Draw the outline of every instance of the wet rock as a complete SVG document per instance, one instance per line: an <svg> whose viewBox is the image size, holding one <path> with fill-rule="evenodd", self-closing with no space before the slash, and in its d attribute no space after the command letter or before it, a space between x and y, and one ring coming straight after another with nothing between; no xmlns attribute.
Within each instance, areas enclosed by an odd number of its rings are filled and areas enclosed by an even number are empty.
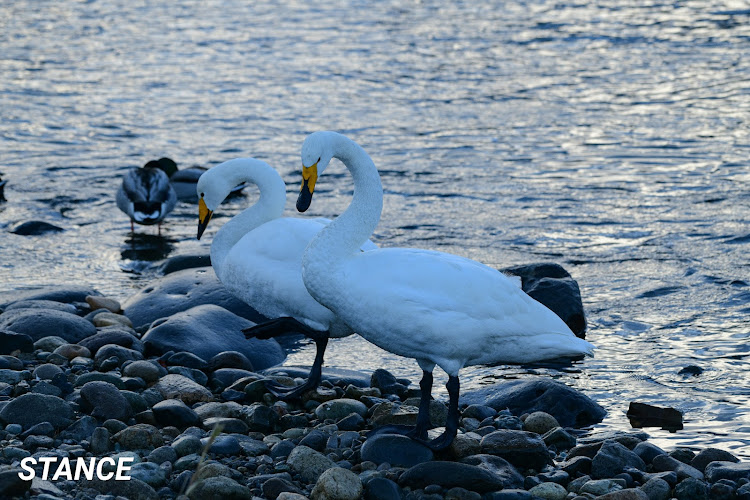
<svg viewBox="0 0 750 500"><path fill-rule="evenodd" d="M322 381L328 381L336 384L351 385L360 388L369 388L370 384L370 375L353 370L323 367L321 378ZM272 367L258 371L268 377L279 375L287 376L293 378L307 378L310 370L310 366L293 366L286 365Z"/></svg>
<svg viewBox="0 0 750 500"><path fill-rule="evenodd" d="M483 493L502 489L503 483L501 479L485 469L462 463L442 461L432 461L418 464L404 472L399 479L399 484L404 487L419 488L424 488L429 485L436 484L444 488L462 487L468 490Z"/></svg>
<svg viewBox="0 0 750 500"><path fill-rule="evenodd" d="M739 463L724 461L716 461L708 464L705 468L705 474L706 480L712 483L723 479L727 479L735 482L744 479L750 480L750 463L746 462Z"/></svg>
<svg viewBox="0 0 750 500"><path fill-rule="evenodd" d="M314 483L318 480L322 473L331 468L336 466L334 462L324 455L312 449L305 446L298 446L287 456L287 463L291 468L295 472L307 483Z"/></svg>
<svg viewBox="0 0 750 500"><path fill-rule="evenodd" d="M592 460L591 477L595 479L611 478L622 471L626 467L633 467L640 470L646 470L646 465L640 457L621 444L613 440L605 440Z"/></svg>
<svg viewBox="0 0 750 500"><path fill-rule="evenodd" d="M672 457L667 455L657 455L652 461L652 466L654 470L659 472L670 471L674 471L680 481L686 478L691 477L703 480L703 473L691 466L679 461Z"/></svg>
<svg viewBox="0 0 750 500"><path fill-rule="evenodd" d="M633 447L633 452L641 458L646 464L650 464L656 456L661 455L667 453L657 446L650 443L643 441L645 442L638 443L634 449Z"/></svg>
<svg viewBox="0 0 750 500"><path fill-rule="evenodd" d="M362 484L359 477L351 471L342 468L336 467L327 470L321 474L314 487L311 494L311 500L358 500L363 492Z"/></svg>
<svg viewBox="0 0 750 500"><path fill-rule="evenodd" d="M202 401L210 401L213 397L209 390L186 377L179 375L170 374L161 378L153 387L166 399L179 399L189 405Z"/></svg>
<svg viewBox="0 0 750 500"><path fill-rule="evenodd" d="M22 291L16 290L0 293L0 309L7 309L9 305L22 301L37 300L48 300L67 304L85 301L85 297L89 295L100 295L98 292L88 287L70 285L72 286L54 286L36 289Z"/></svg>
<svg viewBox="0 0 750 500"><path fill-rule="evenodd" d="M132 415L131 407L126 399L114 385L106 382L98 381L93 381L85 384L80 390L82 405L82 409L89 412L93 416L102 419L110 418L125 421Z"/></svg>
<svg viewBox="0 0 750 500"><path fill-rule="evenodd" d="M521 277L523 290L530 296L557 314L578 337L585 338L586 320L578 284L561 265L549 263L536 263L527 265L505 268L500 271Z"/></svg>
<svg viewBox="0 0 750 500"><path fill-rule="evenodd" d="M420 463L429 461L433 459L433 452L427 447L420 443L402 435L392 434L378 434L368 438L362 446L361 451L361 456L363 461L369 461L377 464L388 463L392 466L397 467L411 467Z"/></svg>
<svg viewBox="0 0 750 500"><path fill-rule="evenodd" d="M242 353L256 369L262 369L281 363L285 356L279 344L274 340L246 339L241 330L253 325L252 323L220 307L212 305L202 305L173 315L163 321L155 322L143 338L147 353L161 354L170 351L188 351L206 360L224 351L236 351Z"/></svg>
<svg viewBox="0 0 750 500"><path fill-rule="evenodd" d="M562 486L556 483L550 482L544 482L530 489L529 492L533 495L542 499L553 500L564 500L567 496L567 490Z"/></svg>
<svg viewBox="0 0 750 500"><path fill-rule="evenodd" d="M229 293L219 281L211 267L188 269L175 272L154 281L134 295L128 298L123 304L125 314L137 328L151 324L155 320L173 315L190 309L197 306L209 304L219 306L239 316L254 322L268 321L265 317Z"/></svg>
<svg viewBox="0 0 750 500"><path fill-rule="evenodd" d="M42 221L33 220L16 224L8 231L14 234L26 236L35 236L65 231L64 229L58 226Z"/></svg>
<svg viewBox="0 0 750 500"><path fill-rule="evenodd" d="M80 317L70 313L51 310L43 310L17 309L0 314L0 329L26 335L33 340L38 340L46 336L53 335L58 336L71 343L76 343L96 333L94 325Z"/></svg>
<svg viewBox="0 0 750 500"><path fill-rule="evenodd" d="M100 327L123 326L131 329L133 326L132 322L125 316L107 311L103 311L94 315L92 321L96 327Z"/></svg>
<svg viewBox="0 0 750 500"><path fill-rule="evenodd" d="M99 296L86 296L85 299L86 303L91 307L92 311L95 310L104 308L114 313L118 313L122 311L120 303L115 299L107 297Z"/></svg>
<svg viewBox="0 0 750 500"><path fill-rule="evenodd" d="M100 332L79 342L79 345L87 348L95 356L99 349L106 345L119 345L143 353L143 346L141 341L131 333L125 330L116 328L102 329Z"/></svg>
<svg viewBox="0 0 750 500"><path fill-rule="evenodd" d="M7 423L16 423L22 425L26 429L43 422L48 422L57 429L62 429L71 424L74 414L73 410L67 402L55 396L29 393L20 396L7 403L0 411L0 421Z"/></svg>
<svg viewBox="0 0 750 500"><path fill-rule="evenodd" d="M168 258L159 266L158 271L163 275L170 274L181 270L205 267L211 266L210 255L206 254L187 254L183 255L176 255Z"/></svg>
<svg viewBox="0 0 750 500"><path fill-rule="evenodd" d="M33 352L34 347L32 338L28 335L22 333L18 333L0 328L0 354L11 354L16 351L25 352Z"/></svg>
<svg viewBox="0 0 750 500"><path fill-rule="evenodd" d="M707 448L702 450L692 459L691 464L692 466L702 472L704 472L709 463L717 461L737 463L739 459L727 451L715 448Z"/></svg>
<svg viewBox="0 0 750 500"><path fill-rule="evenodd" d="M689 478L680 482L674 489L674 498L681 500L709 500L707 485L703 481L693 478Z"/></svg>
<svg viewBox="0 0 750 500"><path fill-rule="evenodd" d="M633 428L652 427L660 427L663 429L673 431L683 429L682 415L679 411L673 408L663 408L650 405L643 403L631 402L627 411L627 415Z"/></svg>
<svg viewBox="0 0 750 500"><path fill-rule="evenodd" d="M698 376L702 374L704 370L700 367L695 365L688 365L678 371L678 375L689 376Z"/></svg>
<svg viewBox="0 0 750 500"><path fill-rule="evenodd" d="M171 425L181 429L192 426L199 425L201 420L197 413L182 401L178 399L166 399L154 405L152 409L157 422L162 426Z"/></svg>
<svg viewBox="0 0 750 500"><path fill-rule="evenodd" d="M395 394L401 396L405 395L407 390L407 386L398 382L393 374L384 369L377 369L372 373L370 381L370 386L380 389L381 393L385 395L390 394Z"/></svg>
<svg viewBox="0 0 750 500"><path fill-rule="evenodd" d="M547 446L554 447L558 450L564 450L572 448L576 445L576 438L560 427L552 429L543 435L542 439Z"/></svg>
<svg viewBox="0 0 750 500"><path fill-rule="evenodd" d="M595 424L601 421L607 413L603 408L585 395L559 382L543 378L541 379L523 379L506 381L475 391L467 392L461 396L460 402L468 404L482 404L500 410L508 409L514 414L519 415L536 411L542 411L551 415L564 427L581 427Z"/></svg>
<svg viewBox="0 0 750 500"><path fill-rule="evenodd" d="M481 441L481 448L483 453L500 456L517 467L533 468L539 470L546 465L552 462L547 448L540 436L526 431L506 430L498 430L483 437Z"/></svg>
<svg viewBox="0 0 750 500"><path fill-rule="evenodd" d="M498 456L485 454L479 454L467 457L461 462L471 465L477 466L490 472L503 482L503 488L523 488L524 478L508 461Z"/></svg>

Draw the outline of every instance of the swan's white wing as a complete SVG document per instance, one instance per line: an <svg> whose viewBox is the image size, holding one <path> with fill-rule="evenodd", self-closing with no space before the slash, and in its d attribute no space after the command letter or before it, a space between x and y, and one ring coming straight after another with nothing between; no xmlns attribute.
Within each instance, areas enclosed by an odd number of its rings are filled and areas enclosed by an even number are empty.
<svg viewBox="0 0 750 500"><path fill-rule="evenodd" d="M456 371L463 365L511 362L529 362L588 353L592 347L589 343L575 337L564 322L552 312L520 290L516 282L493 269L471 260L449 254L413 249L383 249L359 254L345 262L328 283L344 283L347 287L335 290L331 301L325 300L352 328L370 341L389 351L406 356L427 359L449 371Z"/></svg>

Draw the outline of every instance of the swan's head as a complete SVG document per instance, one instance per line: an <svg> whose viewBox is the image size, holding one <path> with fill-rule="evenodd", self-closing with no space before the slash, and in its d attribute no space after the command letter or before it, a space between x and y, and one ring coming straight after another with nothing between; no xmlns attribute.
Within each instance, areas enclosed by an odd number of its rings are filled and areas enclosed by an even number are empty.
<svg viewBox="0 0 750 500"><path fill-rule="evenodd" d="M197 239L200 239L207 227L214 212L231 191L233 187L231 181L227 178L227 174L236 160L231 160L209 169L200 176L196 185L196 190L199 201L199 219Z"/></svg>
<svg viewBox="0 0 750 500"><path fill-rule="evenodd" d="M307 137L304 142L301 150L302 166L302 175L303 179L299 196L296 205L299 212L305 212L310 206L315 185L318 175L321 175L330 162L333 156L333 139L336 134L333 132L315 132Z"/></svg>

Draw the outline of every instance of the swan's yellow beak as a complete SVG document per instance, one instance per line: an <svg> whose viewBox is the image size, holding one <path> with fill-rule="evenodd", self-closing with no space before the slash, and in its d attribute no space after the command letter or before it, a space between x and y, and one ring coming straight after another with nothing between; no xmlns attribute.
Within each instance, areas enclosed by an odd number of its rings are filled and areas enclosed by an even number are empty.
<svg viewBox="0 0 750 500"><path fill-rule="evenodd" d="M317 169L318 161L309 167L303 165L302 174L303 179L299 196L296 205L299 212L305 212L310 206L318 174L317 173Z"/></svg>
<svg viewBox="0 0 750 500"><path fill-rule="evenodd" d="M214 213L208 209L203 198L199 199L199 222L198 227L197 238L199 241L201 237L206 229L211 218Z"/></svg>

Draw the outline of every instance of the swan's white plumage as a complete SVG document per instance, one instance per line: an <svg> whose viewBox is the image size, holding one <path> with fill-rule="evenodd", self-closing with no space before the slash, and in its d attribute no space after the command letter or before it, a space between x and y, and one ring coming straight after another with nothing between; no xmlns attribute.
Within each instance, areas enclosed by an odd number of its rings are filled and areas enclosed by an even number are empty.
<svg viewBox="0 0 750 500"><path fill-rule="evenodd" d="M317 169L321 174L332 157L336 157L343 161L354 177L355 191L351 205L344 213L316 235L303 256L303 280L313 297L333 311L367 340L390 352L415 359L429 372L435 364L454 376L465 365L503 363L522 363L591 354L593 345L576 337L558 316L523 292L516 281L497 271L474 261L446 253L412 249L384 249L363 253L356 251L358 245L371 234L378 222L382 206L382 188L377 170L368 155L353 141L333 132L318 132L307 138L302 151L303 166L312 165L319 158Z"/></svg>
<svg viewBox="0 0 750 500"><path fill-rule="evenodd" d="M250 158L241 158L225 162L206 171L200 178L196 186L196 192L212 213L236 185L245 182L257 185L260 192L260 200L224 224L215 235L211 247L212 264L219 279L230 292L269 318L290 316L316 330L327 331L335 338L354 333L330 311L312 298L305 287L301 275L301 262L304 249L313 237L330 221L322 218L314 219L282 218L286 195L286 186L277 172L265 162ZM378 248L368 241L362 248Z"/></svg>

